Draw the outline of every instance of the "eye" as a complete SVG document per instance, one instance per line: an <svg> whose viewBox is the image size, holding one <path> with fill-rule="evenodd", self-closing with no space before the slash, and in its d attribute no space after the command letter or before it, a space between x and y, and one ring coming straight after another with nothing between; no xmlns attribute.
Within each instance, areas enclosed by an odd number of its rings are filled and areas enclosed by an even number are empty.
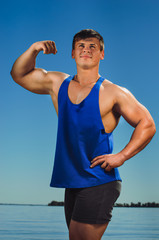
<svg viewBox="0 0 159 240"><path fill-rule="evenodd" d="M84 47L84 44L80 44L79 47L82 48Z"/></svg>
<svg viewBox="0 0 159 240"><path fill-rule="evenodd" d="M89 47L94 49L95 47L96 46L92 45Z"/></svg>

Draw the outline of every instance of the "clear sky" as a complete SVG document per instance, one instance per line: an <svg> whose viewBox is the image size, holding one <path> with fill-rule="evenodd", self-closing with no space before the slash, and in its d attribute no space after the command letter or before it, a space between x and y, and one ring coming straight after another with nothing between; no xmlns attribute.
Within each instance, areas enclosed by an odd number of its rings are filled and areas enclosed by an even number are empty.
<svg viewBox="0 0 159 240"><path fill-rule="evenodd" d="M34 42L44 40L55 40L58 51L57 56L40 53L37 59L36 66L49 70L65 72L69 74L76 74L75 62L71 58L71 47L73 35L81 29L90 28L97 30L105 39L105 58L100 65L100 74L111 81L130 90L141 103L147 107L154 119L157 127L159 126L158 114L159 94L159 1L155 0L85 0L75 1L71 0L19 1L2 1L0 9L0 42L1 46L0 63L1 68L0 123L0 203L21 203L46 204L54 200L63 201L64 189L49 188L52 173L57 131L57 117L50 96L34 94L22 88L13 81L10 75L11 68L15 60ZM158 132L152 141L141 153L129 160L119 169L123 182L122 192L118 202L159 202L159 193L158 189L159 179L158 175L159 167L159 144ZM126 145L130 138L133 130L122 118L114 134L114 153L118 152Z"/></svg>

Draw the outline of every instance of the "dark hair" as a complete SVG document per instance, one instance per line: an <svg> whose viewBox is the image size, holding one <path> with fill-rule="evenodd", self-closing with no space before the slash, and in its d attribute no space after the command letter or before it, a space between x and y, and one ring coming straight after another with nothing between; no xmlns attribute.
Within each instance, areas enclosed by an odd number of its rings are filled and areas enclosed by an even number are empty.
<svg viewBox="0 0 159 240"><path fill-rule="evenodd" d="M75 47L75 42L80 40L82 39L91 38L95 38L99 39L100 45L100 51L104 50L104 41L102 36L96 31L92 29L86 29L82 30L74 35L72 45L72 49L76 48Z"/></svg>

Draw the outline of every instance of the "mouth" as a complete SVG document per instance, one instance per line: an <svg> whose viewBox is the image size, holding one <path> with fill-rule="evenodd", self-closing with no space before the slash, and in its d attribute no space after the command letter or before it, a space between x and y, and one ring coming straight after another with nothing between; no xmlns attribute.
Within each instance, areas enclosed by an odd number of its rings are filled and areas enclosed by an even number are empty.
<svg viewBox="0 0 159 240"><path fill-rule="evenodd" d="M91 56L87 55L84 55L80 56L80 58L91 58Z"/></svg>

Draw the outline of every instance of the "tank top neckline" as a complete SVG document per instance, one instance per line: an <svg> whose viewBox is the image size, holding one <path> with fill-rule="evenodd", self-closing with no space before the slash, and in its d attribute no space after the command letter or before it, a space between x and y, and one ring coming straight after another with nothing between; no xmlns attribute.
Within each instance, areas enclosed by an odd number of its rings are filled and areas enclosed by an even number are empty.
<svg viewBox="0 0 159 240"><path fill-rule="evenodd" d="M71 104L72 105L76 107L78 107L84 103L82 102L85 102L88 97L89 97L92 92L92 91L100 80L101 79L103 78L100 76L94 85L89 93L80 103L76 104L75 104L71 101L69 97L68 90L70 82L74 79L75 75L71 76L70 75L70 79L68 83L67 90L67 96L68 100Z"/></svg>

